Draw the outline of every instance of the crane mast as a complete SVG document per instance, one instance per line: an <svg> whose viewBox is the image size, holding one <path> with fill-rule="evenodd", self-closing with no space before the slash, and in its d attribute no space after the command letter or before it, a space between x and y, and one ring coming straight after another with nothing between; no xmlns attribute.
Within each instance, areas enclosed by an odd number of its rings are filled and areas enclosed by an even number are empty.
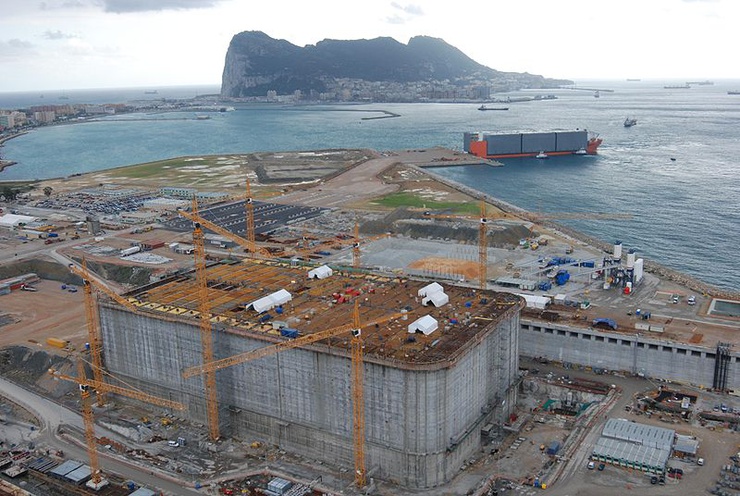
<svg viewBox="0 0 740 496"><path fill-rule="evenodd" d="M365 417L364 394L364 372L363 347L358 303L356 299L353 314L353 324L354 328L352 332L351 349L352 389L353 432L355 481L357 487L361 488L366 486L366 471L364 445L365 441Z"/></svg>
<svg viewBox="0 0 740 496"><path fill-rule="evenodd" d="M247 250L252 257L256 254L256 241L254 217L254 207L252 198L250 181L247 178L246 185L245 207L246 221L245 225L247 240Z"/></svg>
<svg viewBox="0 0 740 496"><path fill-rule="evenodd" d="M91 469L91 481L94 488L100 488L103 480L100 469L99 459L97 449L97 444L94 429L94 421L89 389L89 385L80 382L79 385L82 407L82 412L84 427L86 443ZM81 378L85 376L83 361L78 361L78 377ZM101 398L99 393L98 398Z"/></svg>
<svg viewBox="0 0 740 496"><path fill-rule="evenodd" d="M68 267L72 273L80 277L83 281L83 287L85 304L86 320L92 365L93 376L97 382L102 383L103 366L102 353L102 341L99 323L99 319L92 290L93 286L127 308L133 311L138 311L137 307L127 300L114 292L108 287L94 279L87 268L86 260L82 258L80 269L71 264ZM97 396L97 401L99 407L105 404L105 394L98 389Z"/></svg>
<svg viewBox="0 0 740 496"><path fill-rule="evenodd" d="M102 382L103 367L102 356L102 345L100 335L99 320L92 291L92 286L84 257L82 261L83 286L86 316L86 322L88 333L88 338L90 345L90 352L92 363L92 369L94 380ZM105 396L103 392L98 391L97 396L97 401L99 407L105 405ZM90 396L88 391L87 396ZM83 397L83 404L85 400Z"/></svg>
<svg viewBox="0 0 740 496"><path fill-rule="evenodd" d="M482 291L487 288L487 271L488 267L487 258L487 228L486 207L485 203L481 200L480 205L481 217L480 215L479 234L479 289Z"/></svg>
<svg viewBox="0 0 740 496"><path fill-rule="evenodd" d="M207 283L205 246L204 235L200 225L196 221L193 232L193 240L195 256L195 263L200 319L200 328L203 362L206 363L214 361L213 340L211 321L211 311ZM218 403L215 370L205 372L205 397L210 440L215 441L220 437L218 411ZM193 197L193 213L197 218L197 200Z"/></svg>

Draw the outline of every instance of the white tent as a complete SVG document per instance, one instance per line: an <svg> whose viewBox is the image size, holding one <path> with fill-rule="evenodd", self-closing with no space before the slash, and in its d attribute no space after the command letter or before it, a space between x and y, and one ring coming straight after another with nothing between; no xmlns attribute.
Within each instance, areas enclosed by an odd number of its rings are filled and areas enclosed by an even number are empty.
<svg viewBox="0 0 740 496"><path fill-rule="evenodd" d="M429 335L438 328L438 321L429 315L425 315L412 323L408 325L408 333L415 333L420 330L424 335Z"/></svg>
<svg viewBox="0 0 740 496"><path fill-rule="evenodd" d="M422 305L426 306L430 303L436 307L440 307L449 302L449 295L443 292L436 292L422 299Z"/></svg>
<svg viewBox="0 0 740 496"><path fill-rule="evenodd" d="M28 224L36 221L38 219L35 217L22 215L12 214L7 214L0 216L0 226L9 228L16 227L20 224Z"/></svg>
<svg viewBox="0 0 740 496"><path fill-rule="evenodd" d="M285 289L280 290L260 299L248 304L245 308L249 309L251 307L259 313L266 311L286 303L292 299L292 295Z"/></svg>
<svg viewBox="0 0 740 496"><path fill-rule="evenodd" d="M436 282L434 282L418 290L418 296L425 297L430 295L436 292L443 292L444 290L442 286Z"/></svg>
<svg viewBox="0 0 740 496"><path fill-rule="evenodd" d="M523 297L526 301L526 307L530 308L541 309L545 309L546 306L552 302L549 297L525 294L517 295Z"/></svg>
<svg viewBox="0 0 740 496"><path fill-rule="evenodd" d="M333 273L332 269L326 265L321 266L313 269L308 272L308 277L312 279L314 278L319 279L323 279L328 277L332 275Z"/></svg>

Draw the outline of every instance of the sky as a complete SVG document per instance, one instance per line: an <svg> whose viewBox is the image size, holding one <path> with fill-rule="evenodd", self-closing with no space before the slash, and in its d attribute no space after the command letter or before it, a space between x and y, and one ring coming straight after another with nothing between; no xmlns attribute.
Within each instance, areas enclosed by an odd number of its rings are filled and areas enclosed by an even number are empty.
<svg viewBox="0 0 740 496"><path fill-rule="evenodd" d="M481 0L461 3L444 0L389 1L383 0L280 0L272 2L249 0L0 0L0 92L49 90L200 85L220 85L225 56L232 37L241 31L259 31L302 47L327 39L351 40L391 37L404 44L412 37L421 35L441 38L481 64L500 71L525 72L556 78L579 80L640 78L666 80L740 79L740 64L735 63L737 21L740 17L740 0Z"/></svg>

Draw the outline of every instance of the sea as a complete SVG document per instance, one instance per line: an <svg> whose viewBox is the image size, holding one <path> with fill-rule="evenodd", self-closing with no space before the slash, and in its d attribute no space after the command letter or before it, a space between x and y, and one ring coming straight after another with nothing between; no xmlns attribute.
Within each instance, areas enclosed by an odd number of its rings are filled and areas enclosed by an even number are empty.
<svg viewBox="0 0 740 496"><path fill-rule="evenodd" d="M230 104L235 111L207 113L181 112L118 115L74 124L47 126L6 142L0 156L18 163L0 172L0 181L45 179L180 156L345 148L370 148L383 151L441 146L461 151L465 131L501 132L587 129L604 139L598 155L502 160L503 168L483 164L434 168L433 172L525 209L545 214L582 213L585 219L557 221L610 244L620 240L625 250L635 250L638 255L728 291L740 291L740 265L736 243L740 242L740 95L729 95L727 90L740 90L740 80L721 80L684 89L665 89L685 81L638 80L606 81L588 80L567 89L530 90L493 95L500 99L548 94L557 98L492 105L509 107L507 111L478 111L479 103L377 103L340 105ZM219 86L196 86L20 93L0 93L0 110L56 103L113 103L190 98L219 93ZM589 214L630 214L630 219L588 219ZM623 127L627 116L638 120L634 127ZM399 115L381 119L384 111Z"/></svg>

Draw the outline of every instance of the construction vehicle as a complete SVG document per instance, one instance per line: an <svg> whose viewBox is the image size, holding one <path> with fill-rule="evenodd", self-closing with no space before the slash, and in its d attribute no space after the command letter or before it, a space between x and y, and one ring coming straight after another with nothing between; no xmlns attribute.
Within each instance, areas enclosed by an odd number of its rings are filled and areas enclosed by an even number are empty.
<svg viewBox="0 0 740 496"><path fill-rule="evenodd" d="M286 350L296 348L329 338L337 336L351 331L352 389L353 434L355 473L355 482L358 487L364 487L366 483L366 474L364 450L365 432L364 386L363 375L364 370L363 353L362 329L370 326L374 326L403 316L403 313L397 313L365 323L360 323L359 306L359 300L355 298L352 323L283 341L234 356L209 362L205 360L202 365L185 369L182 374L185 379L201 374L213 373L221 369L271 355Z"/></svg>
<svg viewBox="0 0 740 496"><path fill-rule="evenodd" d="M84 363L81 359L77 363L78 372L77 377L68 376L54 369L49 369L49 373L55 378L74 382L79 385L82 407L83 418L88 455L90 460L91 478L87 483L88 487L96 491L106 486L109 482L102 477L97 449L97 442L94 431L94 420L90 396L91 390L98 391L98 398L102 392L117 394L163 407L179 410L184 410L186 406L181 403L156 397L137 390L125 388L94 379L87 379L84 367Z"/></svg>

